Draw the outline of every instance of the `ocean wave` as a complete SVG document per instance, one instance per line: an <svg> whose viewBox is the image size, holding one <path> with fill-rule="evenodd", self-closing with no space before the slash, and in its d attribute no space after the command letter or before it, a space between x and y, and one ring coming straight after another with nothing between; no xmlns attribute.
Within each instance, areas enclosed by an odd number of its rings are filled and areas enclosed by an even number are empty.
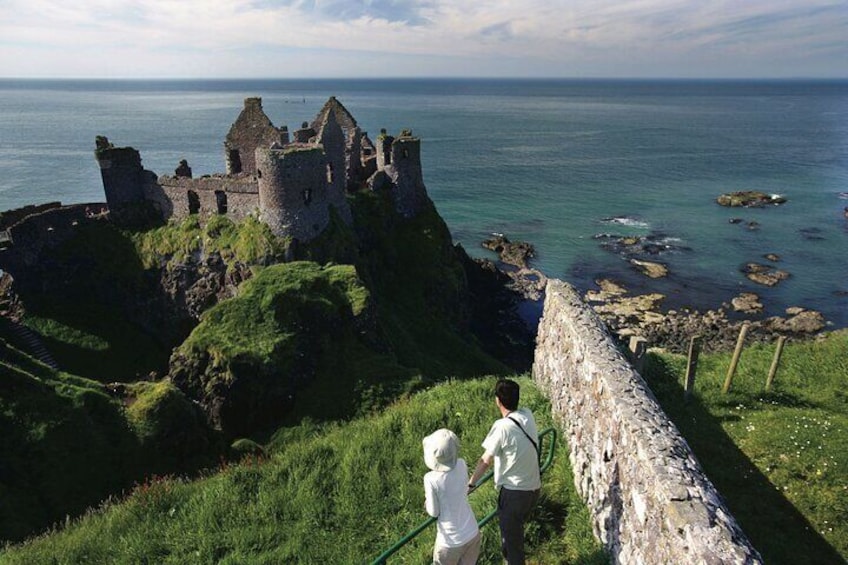
<svg viewBox="0 0 848 565"><path fill-rule="evenodd" d="M606 223L626 226L630 227L649 228L650 226L647 222L628 216L614 216L601 219L601 222Z"/></svg>
<svg viewBox="0 0 848 565"><path fill-rule="evenodd" d="M844 192L842 192L838 193L838 197L839 199L848 200L848 191Z"/></svg>

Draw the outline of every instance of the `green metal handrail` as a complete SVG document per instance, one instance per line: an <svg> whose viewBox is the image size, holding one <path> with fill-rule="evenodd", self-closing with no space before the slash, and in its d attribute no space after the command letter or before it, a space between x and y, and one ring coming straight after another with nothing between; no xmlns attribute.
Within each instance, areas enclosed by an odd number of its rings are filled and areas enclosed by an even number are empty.
<svg viewBox="0 0 848 565"><path fill-rule="evenodd" d="M437 521L436 517L431 517L408 533L376 558L370 565L385 565L388 558L399 550L428 527ZM540 473L544 473L549 468L552 463L556 444L556 432L554 428L547 428L538 435L539 445L539 460L544 451L545 439L550 436L550 446L547 450L547 454L544 463L540 463ZM493 475L493 470L490 470L481 478L469 492L470 494L477 490L480 486L489 480ZM491 521L497 513L497 507L477 522L481 528Z"/></svg>

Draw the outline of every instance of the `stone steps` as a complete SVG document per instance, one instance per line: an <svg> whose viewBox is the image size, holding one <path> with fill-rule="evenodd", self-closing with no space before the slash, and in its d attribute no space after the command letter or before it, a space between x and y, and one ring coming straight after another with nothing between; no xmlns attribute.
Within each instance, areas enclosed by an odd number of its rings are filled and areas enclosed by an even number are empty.
<svg viewBox="0 0 848 565"><path fill-rule="evenodd" d="M22 345L25 352L51 368L59 371L59 366L49 351L36 333L24 325L5 317L4 321L16 339L16 341Z"/></svg>

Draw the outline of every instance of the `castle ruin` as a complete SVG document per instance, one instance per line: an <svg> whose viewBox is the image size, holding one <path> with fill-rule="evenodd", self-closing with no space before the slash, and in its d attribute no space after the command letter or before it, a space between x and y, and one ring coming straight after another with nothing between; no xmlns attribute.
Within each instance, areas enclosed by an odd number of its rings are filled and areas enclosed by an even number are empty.
<svg viewBox="0 0 848 565"><path fill-rule="evenodd" d="M345 193L364 188L391 191L397 211L407 218L415 216L427 198L422 175L420 157L420 140L405 129L397 138L381 133L375 145L359 127L351 114L335 97L330 97L311 123L305 122L290 137L288 127L275 127L263 110L261 98L246 98L243 108L224 140L225 172L193 179L190 165L183 159L173 175L158 176L142 167L140 153L132 147L115 147L103 136L97 137L95 155L100 166L106 199L112 221L129 224L142 205L149 204L162 220L179 219L197 213L202 221L214 214L225 214L236 222L254 214L277 235L306 243L320 235L329 224L333 213L347 225L353 221Z"/></svg>

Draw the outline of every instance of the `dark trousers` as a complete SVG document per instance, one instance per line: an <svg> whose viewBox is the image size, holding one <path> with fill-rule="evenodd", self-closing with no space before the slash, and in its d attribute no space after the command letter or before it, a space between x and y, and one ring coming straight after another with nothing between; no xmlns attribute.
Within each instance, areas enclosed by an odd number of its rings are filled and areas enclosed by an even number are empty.
<svg viewBox="0 0 848 565"><path fill-rule="evenodd" d="M509 490L502 487L499 492L498 503L498 514L501 537L501 545L503 554L509 565L525 565L524 538L524 524L538 500L540 491L525 491Z"/></svg>

